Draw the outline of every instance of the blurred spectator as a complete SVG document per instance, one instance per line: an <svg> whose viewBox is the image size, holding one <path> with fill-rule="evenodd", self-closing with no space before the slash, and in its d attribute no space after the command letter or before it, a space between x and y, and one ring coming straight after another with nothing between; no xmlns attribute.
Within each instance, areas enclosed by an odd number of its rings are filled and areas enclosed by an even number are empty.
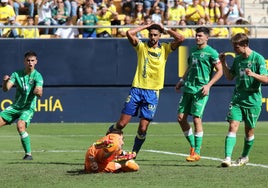
<svg viewBox="0 0 268 188"><path fill-rule="evenodd" d="M77 0L64 0L63 3L64 1L64 5L67 10L69 16L77 16L77 9L78 5L76 1Z"/></svg>
<svg viewBox="0 0 268 188"><path fill-rule="evenodd" d="M7 24L8 22L8 18L16 16L15 15L15 14L14 10L12 6L8 5L8 0L1 0L0 3L0 22L3 26L3 24Z"/></svg>
<svg viewBox="0 0 268 188"><path fill-rule="evenodd" d="M97 5L99 7L103 4L105 0L94 0L94 1Z"/></svg>
<svg viewBox="0 0 268 188"><path fill-rule="evenodd" d="M145 12L143 10L143 3L136 3L135 10L133 16L133 21L135 25L140 25L144 22L143 21L145 15Z"/></svg>
<svg viewBox="0 0 268 188"><path fill-rule="evenodd" d="M126 27L119 28L118 31L118 37L127 37L126 32L131 28L126 26L131 26L132 24L131 23L132 21L130 16L126 15L124 21L124 26Z"/></svg>
<svg viewBox="0 0 268 188"><path fill-rule="evenodd" d="M19 9L22 8L26 7L28 8L29 16L33 17L34 15L34 0L13 0L13 4L14 10L16 15L19 15Z"/></svg>
<svg viewBox="0 0 268 188"><path fill-rule="evenodd" d="M97 13L97 16L99 25L104 26L110 26L111 24L111 22L115 15L116 16L119 14L116 12L112 12L110 9L109 11L105 5L102 5ZM111 32L111 28L97 28L96 33L97 33L97 37L103 38L112 37Z"/></svg>
<svg viewBox="0 0 268 188"><path fill-rule="evenodd" d="M148 38L149 36L149 31L145 29L143 30L138 33L137 32L138 38ZM143 25L148 25L152 23L152 21L151 16L145 16L144 18Z"/></svg>
<svg viewBox="0 0 268 188"><path fill-rule="evenodd" d="M52 17L52 9L55 8L56 5L55 5L54 1L46 0L37 0L38 12L38 25L48 25L46 26L54 25L58 25L56 19L55 21ZM49 28L45 28L44 30L44 34L49 34ZM52 34L54 34L56 30L56 28L53 28L52 30Z"/></svg>
<svg viewBox="0 0 268 188"><path fill-rule="evenodd" d="M152 22L159 24L162 23L162 16L160 12L160 7L156 6L154 7L153 8L153 12L151 16L152 20Z"/></svg>
<svg viewBox="0 0 268 188"><path fill-rule="evenodd" d="M210 0L199 0L199 4L204 7L205 10L209 5Z"/></svg>
<svg viewBox="0 0 268 188"><path fill-rule="evenodd" d="M63 0L58 0L56 1L56 5L52 10L52 15L53 19L57 21L57 24L61 25L65 23L67 18L69 17L69 14L67 9L64 5L64 4Z"/></svg>
<svg viewBox="0 0 268 188"><path fill-rule="evenodd" d="M208 5L209 6L205 8L205 15L206 21L210 23L211 24L217 24L218 20L221 16L221 14L219 6L215 1L216 0L210 0Z"/></svg>
<svg viewBox="0 0 268 188"><path fill-rule="evenodd" d="M115 4L114 6L114 1L112 0L107 0L106 6L108 10L108 11L112 12L117 13L117 10ZM119 14L114 14L113 18L111 22L111 25L121 25L121 20L119 20L118 15Z"/></svg>
<svg viewBox="0 0 268 188"><path fill-rule="evenodd" d="M55 31L56 38L60 38L69 39L78 38L79 36L79 32L77 28L74 28L71 27L67 28L58 28L56 32ZM73 26L72 19L72 17L68 17L65 24L62 25L66 26Z"/></svg>
<svg viewBox="0 0 268 188"><path fill-rule="evenodd" d="M122 8L122 13L126 15L133 16L134 12L136 8L136 6L138 3L143 5L143 0L122 0L121 7L122 7L121 10Z"/></svg>
<svg viewBox="0 0 268 188"><path fill-rule="evenodd" d="M107 9L113 12L117 12L116 6L114 4L114 0L106 0L107 4L106 2Z"/></svg>
<svg viewBox="0 0 268 188"><path fill-rule="evenodd" d="M22 34L22 29L20 28L4 28L3 30L2 37L5 38L21 38ZM11 17L8 19L8 23L7 26L20 26L22 25L16 22L16 17Z"/></svg>
<svg viewBox="0 0 268 188"><path fill-rule="evenodd" d="M164 13L166 8L165 3L160 1L161 0L144 0L144 7L146 15L150 15L151 10L154 10L150 8L153 8L157 6L160 7L160 12L163 19L164 17Z"/></svg>
<svg viewBox="0 0 268 188"><path fill-rule="evenodd" d="M188 9L186 8L194 2L191 0L183 0L183 4L185 8L186 9Z"/></svg>
<svg viewBox="0 0 268 188"><path fill-rule="evenodd" d="M167 21L168 19L167 25L179 25L180 20L185 19L186 12L184 6L182 6L182 0L174 0L174 5L172 7L168 7L171 5L168 5L167 14Z"/></svg>
<svg viewBox="0 0 268 188"><path fill-rule="evenodd" d="M23 28L22 30L22 34L23 38L39 38L39 32L38 28ZM27 24L25 25L30 26L34 26L34 18L29 16L27 18Z"/></svg>
<svg viewBox="0 0 268 188"><path fill-rule="evenodd" d="M184 21L183 19L179 21L179 26L183 26L182 27L177 29L177 32L182 35L185 37L183 38L193 38L195 35L195 33L193 29L191 28L189 28L185 25L187 25L185 19Z"/></svg>
<svg viewBox="0 0 268 188"><path fill-rule="evenodd" d="M241 25L241 27L234 27L230 28L230 32L231 36L232 37L238 33L243 33L247 35L250 35L250 31L249 28L245 27L242 26L250 23L246 20L242 18L238 18L235 23L235 25Z"/></svg>
<svg viewBox="0 0 268 188"><path fill-rule="evenodd" d="M77 9L78 11L77 18L80 19L84 13L85 7L87 6L91 6L93 10L93 12L91 13L96 14L98 9L98 5L93 1L95 0L84 0L84 3L79 5L78 9Z"/></svg>
<svg viewBox="0 0 268 188"><path fill-rule="evenodd" d="M236 20L240 17L244 17L244 14L242 8L237 4L235 0L229 0L229 1L228 5L224 8L224 13L223 17L224 17L226 25L227 24L234 24Z"/></svg>
<svg viewBox="0 0 268 188"><path fill-rule="evenodd" d="M88 26L93 26L98 24L98 19L94 13L93 15L93 8L89 5L85 7L85 12L81 18L79 24L79 25ZM82 30L82 34L83 38L96 38L96 29L94 28L83 28Z"/></svg>
<svg viewBox="0 0 268 188"><path fill-rule="evenodd" d="M11 17L15 17L15 13L13 7L9 5L8 4L8 0L1 0L0 3L0 26L2 26L6 24L8 24L9 21L7 20ZM2 36L3 29L0 28L0 36Z"/></svg>
<svg viewBox="0 0 268 188"><path fill-rule="evenodd" d="M200 18L197 23L197 25L199 25L203 26L207 25L207 23L205 19L206 18Z"/></svg>
<svg viewBox="0 0 268 188"><path fill-rule="evenodd" d="M186 10L186 19L187 25L196 25L199 19L201 18L205 18L205 11L203 7L199 4L199 0L192 0L193 4L188 6Z"/></svg>
<svg viewBox="0 0 268 188"><path fill-rule="evenodd" d="M213 27L211 31L211 37L224 38L230 37L229 36L229 30L225 27ZM218 25L225 25L225 20L223 18L219 18L217 24Z"/></svg>

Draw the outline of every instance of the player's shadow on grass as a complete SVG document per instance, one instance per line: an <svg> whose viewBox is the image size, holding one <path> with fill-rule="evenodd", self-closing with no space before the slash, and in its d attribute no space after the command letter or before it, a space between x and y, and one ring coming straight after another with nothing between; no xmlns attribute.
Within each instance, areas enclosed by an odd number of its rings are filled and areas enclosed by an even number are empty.
<svg viewBox="0 0 268 188"><path fill-rule="evenodd" d="M73 176L84 175L88 175L88 173L85 173L83 169L76 169L78 170L73 170L67 171L67 174Z"/></svg>
<svg viewBox="0 0 268 188"><path fill-rule="evenodd" d="M80 163L76 163L60 162L38 162L28 161L24 161L22 162L12 162L7 164L25 164L29 165L30 164L38 164L53 165L69 165L67 166L74 165L78 165L80 166L85 164Z"/></svg>

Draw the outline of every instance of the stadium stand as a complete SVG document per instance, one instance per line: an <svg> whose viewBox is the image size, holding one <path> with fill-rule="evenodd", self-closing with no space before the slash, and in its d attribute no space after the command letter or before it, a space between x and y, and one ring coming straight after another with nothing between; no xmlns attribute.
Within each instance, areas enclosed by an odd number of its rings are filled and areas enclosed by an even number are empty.
<svg viewBox="0 0 268 188"><path fill-rule="evenodd" d="M267 27L268 19L267 17L268 13L268 0L237 0L239 1L241 6L244 11L244 19L248 21L248 22L251 26L250 31L250 36L253 37L261 38L268 37ZM122 0L114 0L113 3L116 7L117 12L119 13L118 18L121 22L121 25L124 25L124 20L125 16L122 12ZM20 15L16 16L16 21L20 23L21 25L25 25L27 21L27 14L28 16L27 8L20 10ZM36 15L37 10L35 6L35 25L37 25L38 17L37 13ZM76 25L78 17L74 15L73 20L73 24ZM113 36L116 36L116 33L117 29L113 28ZM164 38L169 37L167 36L163 36Z"/></svg>

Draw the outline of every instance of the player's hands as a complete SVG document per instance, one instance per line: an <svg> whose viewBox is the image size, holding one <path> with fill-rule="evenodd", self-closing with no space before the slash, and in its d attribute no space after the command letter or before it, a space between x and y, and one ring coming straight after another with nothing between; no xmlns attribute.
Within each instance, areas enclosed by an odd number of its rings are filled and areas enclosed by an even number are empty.
<svg viewBox="0 0 268 188"><path fill-rule="evenodd" d="M222 64L224 64L226 60L226 56L225 53L220 53L219 56L219 58Z"/></svg>
<svg viewBox="0 0 268 188"><path fill-rule="evenodd" d="M251 69L247 68L245 70L246 75L251 76L253 76L254 72L251 71Z"/></svg>
<svg viewBox="0 0 268 188"><path fill-rule="evenodd" d="M6 75L3 77L3 81L5 81L5 82L9 80L10 78L10 76Z"/></svg>
<svg viewBox="0 0 268 188"><path fill-rule="evenodd" d="M135 158L136 156L136 152L124 152L120 155L115 157L114 162L118 162L130 160Z"/></svg>
<svg viewBox="0 0 268 188"><path fill-rule="evenodd" d="M202 89L202 94L203 96L207 96L209 94L210 88L208 85L204 85Z"/></svg>
<svg viewBox="0 0 268 188"><path fill-rule="evenodd" d="M104 140L100 142L96 142L92 145L94 145L96 149L107 148L109 148L113 146L114 144L113 145L112 140Z"/></svg>
<svg viewBox="0 0 268 188"><path fill-rule="evenodd" d="M98 165L93 156L89 156L90 166L90 167L92 171L92 172L97 173L98 171Z"/></svg>
<svg viewBox="0 0 268 188"><path fill-rule="evenodd" d="M181 88L184 84L184 82L182 78L176 85L175 87L175 91L178 92L179 92Z"/></svg>

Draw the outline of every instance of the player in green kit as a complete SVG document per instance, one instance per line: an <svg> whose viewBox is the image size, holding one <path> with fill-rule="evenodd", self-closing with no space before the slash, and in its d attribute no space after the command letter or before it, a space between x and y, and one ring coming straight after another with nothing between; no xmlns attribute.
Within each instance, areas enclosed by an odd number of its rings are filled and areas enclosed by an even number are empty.
<svg viewBox="0 0 268 188"><path fill-rule="evenodd" d="M223 64L223 70L225 77L229 80L236 80L235 88L232 97L229 107L229 111L227 116L227 120L229 123L229 128L228 133L225 139L225 158L221 164L222 167L237 166L241 166L246 164L249 160L248 156L254 142L254 129L256 126L257 121L261 112L262 101L261 84L264 83L268 83L268 76L267 72L266 63L264 57L249 47L249 40L246 34L239 33L232 37L231 41L234 49L237 55L234 59L233 64L229 70L228 66L225 61L225 56L223 52L220 56L220 58ZM236 143L236 135L241 121L244 121L245 129L244 147L241 156L236 162L232 164L231 159L232 154L234 147Z"/></svg>
<svg viewBox="0 0 268 188"><path fill-rule="evenodd" d="M196 29L196 46L192 47L189 54L188 61L188 65L187 69L182 78L176 85L176 89L178 92L181 88L183 91L183 93L180 100L178 110L178 121L185 136L187 140L190 144L190 155L185 159L189 162L194 162L200 160L200 151L202 143L203 137L203 133L202 118L203 112L208 100L209 96L209 92L211 87L214 83L220 79L223 74L222 67L221 63L219 59L219 55L217 51L207 44L209 35L209 29L205 27L200 27ZM193 122L195 130L193 134L192 129L187 119L189 115L193 116ZM216 72L214 73L214 68Z"/></svg>
<svg viewBox="0 0 268 188"><path fill-rule="evenodd" d="M5 92L9 91L15 84L16 88L16 93L14 102L8 107L0 113L0 127L5 125L10 124L16 120L17 120L17 130L21 138L21 142L25 153L24 160L32 160L30 138L26 130L29 125L35 111L37 97L41 97L43 92L43 79L40 73L34 68L37 63L37 56L35 52L30 51L24 54L24 64L25 68L12 73L11 76L5 75L3 79L2 89Z"/></svg>

